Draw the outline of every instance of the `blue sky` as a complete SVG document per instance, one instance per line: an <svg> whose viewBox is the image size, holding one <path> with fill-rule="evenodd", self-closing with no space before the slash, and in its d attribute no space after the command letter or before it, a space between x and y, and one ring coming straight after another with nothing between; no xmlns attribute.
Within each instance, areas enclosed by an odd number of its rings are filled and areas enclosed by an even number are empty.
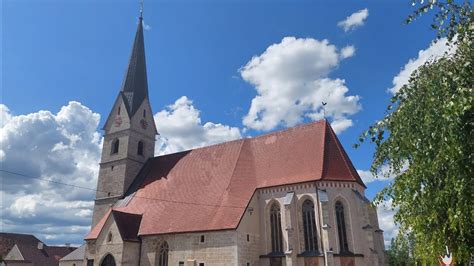
<svg viewBox="0 0 474 266"><path fill-rule="evenodd" d="M272 72L261 74L265 60L283 55L289 46L292 52L306 45L315 48L334 48L332 65L322 67L324 73L309 77L310 81L339 80L347 91L333 104L335 109L343 108L349 96L358 97L349 112L329 115L328 120L349 119L352 125L340 131L338 135L356 168L363 171L370 167L374 147L368 143L356 150L352 148L360 133L383 115L394 85L394 78L410 72L411 68L444 48L429 46L436 33L429 29L429 15L410 25L405 25L404 20L413 9L409 1L146 1L144 13L146 50L150 99L157 118L164 123L162 132L177 132L169 128L178 116L177 108L184 107L183 116L193 115L195 125L180 128L180 136L163 144L163 152L221 141L238 137L253 136L315 119L308 108L296 114L297 121L280 117L271 128L260 128L253 122L261 118L261 113L245 124L243 118L248 115L253 99L264 91L276 88L266 81L275 77L277 82L284 78L269 76ZM2 168L94 188L96 177L84 177L96 173L93 165L100 151L100 129L113 104L123 78L137 24L139 1L23 1L4 1L2 5L2 70L1 95L3 126L14 128L15 136L3 136L5 148L0 153ZM44 185L31 187L30 180L23 180L14 186L2 185L2 231L32 232L28 224L40 224L50 229L33 231L49 243L58 244L65 242L79 243L87 229L88 205L94 193L80 194L63 201L76 204L82 220L72 229L68 220L41 214L39 210L48 210L48 203L41 189L61 189L56 186ZM42 160L29 151L43 145L35 140L51 143L45 148L49 153L62 137L68 141L59 141L67 146L74 142L68 136L77 131L88 132L87 143L79 147L92 154L87 158L76 155L71 169L47 170L51 167L61 168L61 160L49 155L50 163L39 162L27 167L31 160ZM337 24L352 14L365 9L368 14L357 27L347 31ZM367 182L367 195L370 199L385 185L387 181ZM181 146L180 141L192 134L186 128L200 132L202 139ZM209 126L225 132L215 140L209 139ZM27 146L23 137L32 132L37 135ZM248 65L254 56L261 60L255 68ZM352 50L347 57L342 55L342 49L350 45ZM70 134L56 132L57 125L66 128ZM283 91L291 93L295 87L289 86ZM74 122L79 112L83 115L79 122ZM283 67L274 73L287 73ZM289 68L304 69L304 64ZM27 126L36 125L40 119L42 127ZM308 100L304 94L298 101ZM270 109L271 102L263 105Z"/></svg>

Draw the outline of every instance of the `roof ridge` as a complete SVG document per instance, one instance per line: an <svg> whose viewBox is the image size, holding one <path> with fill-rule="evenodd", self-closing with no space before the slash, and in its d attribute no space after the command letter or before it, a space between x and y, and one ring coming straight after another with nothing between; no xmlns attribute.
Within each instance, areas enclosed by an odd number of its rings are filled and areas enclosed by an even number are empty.
<svg viewBox="0 0 474 266"><path fill-rule="evenodd" d="M165 154L153 157L154 158L156 158L184 152L188 152L196 150L204 149L226 144L229 143L240 141L251 140L259 139L260 138L267 137L284 133L291 131L296 130L318 124L324 122L326 122L326 119L323 119L315 121L298 125L293 127L285 128L281 130L271 132L260 135L253 137L244 137L237 139L219 143L217 143L205 146L194 148L189 149L181 151L170 153Z"/></svg>

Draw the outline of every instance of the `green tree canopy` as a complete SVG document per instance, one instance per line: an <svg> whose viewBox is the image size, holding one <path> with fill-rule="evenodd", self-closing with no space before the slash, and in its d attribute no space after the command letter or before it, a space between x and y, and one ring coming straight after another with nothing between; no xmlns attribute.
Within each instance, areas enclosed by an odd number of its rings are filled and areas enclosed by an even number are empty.
<svg viewBox="0 0 474 266"><path fill-rule="evenodd" d="M448 27L438 28L439 37L447 36L454 53L441 58L427 62L413 73L408 83L393 96L383 119L371 126L359 139L360 143L368 139L375 144L376 149L371 170L375 175L381 172L382 167L391 169L387 174L395 176L394 180L376 196L376 203L390 198L396 211L395 220L400 226L400 234L408 234L413 240L413 254L416 259L431 261L444 252L446 245L451 249L457 262L467 261L473 256L474 238L473 183L474 141L473 133L474 73L474 63L472 10L469 4L458 5L461 9L450 9L446 19L461 17L461 21L454 20L453 24ZM440 9L441 14L446 14L444 9ZM451 0L444 4L453 4Z"/></svg>

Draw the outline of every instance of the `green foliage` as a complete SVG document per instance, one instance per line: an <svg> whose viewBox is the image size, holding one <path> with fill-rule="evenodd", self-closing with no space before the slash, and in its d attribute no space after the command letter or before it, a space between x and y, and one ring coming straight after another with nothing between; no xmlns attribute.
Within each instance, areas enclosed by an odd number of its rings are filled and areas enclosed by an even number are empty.
<svg viewBox="0 0 474 266"><path fill-rule="evenodd" d="M413 255L417 260L430 261L444 253L446 244L452 252L457 262L468 261L474 253L474 207L473 193L474 183L473 173L474 165L474 138L473 134L474 118L474 73L473 24L469 17L468 22L462 21L463 26L450 26L447 31L456 30L458 35L454 39L452 34L447 34L451 39L450 43L456 50L454 54L426 63L413 73L408 83L393 96L383 119L371 126L359 139L359 144L368 139L377 146L371 170L376 176L384 166L390 169L388 174L396 176L393 182L376 196L376 203L388 199L392 199L392 206L396 209L395 220L400 226L400 234L404 235L409 234L413 239Z"/></svg>
<svg viewBox="0 0 474 266"><path fill-rule="evenodd" d="M462 39L467 35L469 31L472 31L472 18L474 14L472 8L470 1L464 0L465 1L445 0L427 0L425 4L425 0L412 0L412 4L416 9L406 20L407 25L412 22L417 18L426 13L431 12L435 13L431 28L437 30L437 38L447 37L450 41L457 35Z"/></svg>
<svg viewBox="0 0 474 266"><path fill-rule="evenodd" d="M411 235L400 235L393 239L392 238L390 248L387 252L387 261L390 266L409 266L416 265L416 262L413 256L414 240Z"/></svg>

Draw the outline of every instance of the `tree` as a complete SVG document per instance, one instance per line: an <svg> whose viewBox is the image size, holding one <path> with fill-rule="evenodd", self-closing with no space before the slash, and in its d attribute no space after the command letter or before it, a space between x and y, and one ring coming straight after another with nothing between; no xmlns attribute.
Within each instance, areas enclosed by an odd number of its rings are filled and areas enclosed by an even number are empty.
<svg viewBox="0 0 474 266"><path fill-rule="evenodd" d="M447 36L450 44L456 51L451 55L427 62L413 73L408 83L393 96L383 118L360 136L358 145L368 139L376 146L371 171L376 175L381 172L382 167L391 169L386 173L396 178L376 196L376 203L390 198L396 211L395 220L400 226L400 234L413 237L413 255L418 260L431 261L444 252L446 244L453 253L457 262L467 261L474 255L474 217L473 182L474 142L473 130L474 122L474 87L474 62L472 9L470 3L458 4L448 0L441 3L431 0L409 17L409 21L434 7L438 8L432 27L438 30L438 38ZM448 26L438 21L443 18L449 22Z"/></svg>
<svg viewBox="0 0 474 266"><path fill-rule="evenodd" d="M413 252L414 242L412 235L399 235L391 240L390 248L387 252L387 260L389 265L394 266L409 266L416 265L416 262L413 256Z"/></svg>

